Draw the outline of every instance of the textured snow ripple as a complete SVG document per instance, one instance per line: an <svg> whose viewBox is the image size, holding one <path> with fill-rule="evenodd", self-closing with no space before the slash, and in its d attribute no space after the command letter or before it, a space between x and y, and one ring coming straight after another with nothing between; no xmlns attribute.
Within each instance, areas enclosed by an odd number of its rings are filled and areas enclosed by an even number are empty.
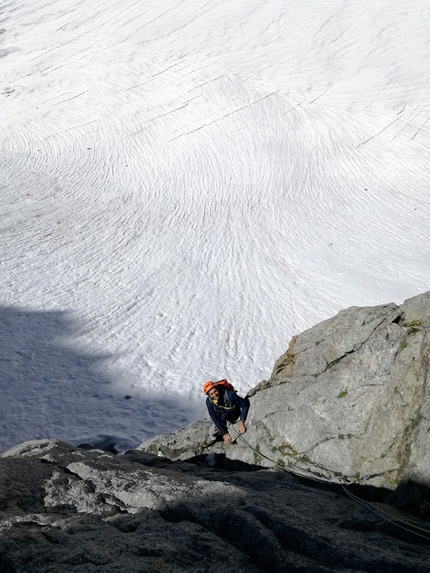
<svg viewBox="0 0 430 573"><path fill-rule="evenodd" d="M200 383L209 377L229 377L243 392L269 374L271 364L285 350L290 336L347 306L399 301L428 289L429 259L428 143L430 138L428 6L419 0L350 3L342 0L326 3L312 0L284 3L272 1L169 2L123 1L38 1L11 2L0 9L5 31L0 37L1 63L2 174L1 223L8 237L2 243L2 306L31 313L73 313L75 326L47 329L74 366L80 354L100 356L91 367L99 376L82 375L89 388L104 380L94 404L80 390L67 402L66 384L56 378L65 424L62 434L54 419L55 399L43 392L32 394L34 403L16 419L7 400L2 407L17 441L35 426L44 436L87 438L97 433L144 437L173 428L201 413ZM23 395L30 380L36 389L45 385L44 360L32 372L22 367L12 380ZM6 353L13 353L17 344L9 336L5 341ZM81 377L79 367L71 366L77 381ZM12 439L5 429L5 448ZM173 392L185 403L170 400Z"/></svg>

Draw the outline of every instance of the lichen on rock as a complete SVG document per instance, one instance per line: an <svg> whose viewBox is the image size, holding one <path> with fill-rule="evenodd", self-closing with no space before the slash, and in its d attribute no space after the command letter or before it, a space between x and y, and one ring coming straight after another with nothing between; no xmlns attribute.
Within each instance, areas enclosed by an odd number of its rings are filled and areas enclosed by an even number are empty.
<svg viewBox="0 0 430 573"><path fill-rule="evenodd" d="M427 447L430 413L430 397L428 378L430 295L425 292L399 306L392 303L374 307L352 307L294 337L286 353L276 361L270 379L263 381L249 392L251 407L247 424L249 431L232 446L219 443L210 450L236 460L272 468L278 461L272 450L290 444L289 456L282 450L281 458L290 468L309 476L318 474L325 479L340 483L357 481L356 475L367 476L371 485L393 489L403 480L412 479L424 482L430 474L430 455ZM192 425L187 429L154 439L139 448L153 451L157 447L172 459L186 460L197 455L196 446L205 426Z"/></svg>

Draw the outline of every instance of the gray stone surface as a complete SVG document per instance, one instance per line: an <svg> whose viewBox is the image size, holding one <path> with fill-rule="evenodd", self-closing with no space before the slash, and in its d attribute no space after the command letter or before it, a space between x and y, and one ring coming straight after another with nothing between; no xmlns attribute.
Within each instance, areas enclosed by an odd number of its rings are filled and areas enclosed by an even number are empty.
<svg viewBox="0 0 430 573"><path fill-rule="evenodd" d="M314 476L338 483L365 482L374 486L395 489L401 481L412 480L426 485L430 480L430 456L428 442L430 427L429 357L430 292L408 300L399 307L394 304L363 308L352 307L293 338L286 353L276 362L270 380L262 382L249 393L251 404L247 433L233 446L218 444L210 449L214 454L225 455L230 459L272 467L277 463L303 475ZM166 436L156 438L142 445L139 449L162 453L172 459L186 460L196 455L204 426L200 423Z"/></svg>
<svg viewBox="0 0 430 573"><path fill-rule="evenodd" d="M400 571L404 573L423 573L429 571L429 549L424 540L400 530L343 494L340 486L317 488L284 471L264 469L237 464L234 472L211 467L195 459L195 463L176 462L141 451L131 451L121 457L98 450L87 451L58 441L41 440L27 443L14 448L0 457L0 572L5 573L176 573L299 572L304 573Z"/></svg>
<svg viewBox="0 0 430 573"><path fill-rule="evenodd" d="M249 393L251 403L247 433L230 445L220 442L205 450L201 446L211 422L199 421L165 436L158 436L122 456L98 449L79 448L56 440L39 440L17 445L0 456L0 573L129 573L258 572L282 573L375 572L429 573L430 569L430 459L428 444L430 424L429 364L430 292L397 305L391 304L369 308L350 308L293 338L286 353L276 362L270 379L259 384ZM385 520L393 518L413 534ZM354 492L364 504L348 496Z"/></svg>

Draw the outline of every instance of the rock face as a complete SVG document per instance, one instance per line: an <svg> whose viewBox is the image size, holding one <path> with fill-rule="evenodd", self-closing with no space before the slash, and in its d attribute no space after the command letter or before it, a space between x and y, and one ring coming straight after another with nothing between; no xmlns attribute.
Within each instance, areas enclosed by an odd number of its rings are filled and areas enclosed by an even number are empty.
<svg viewBox="0 0 430 573"><path fill-rule="evenodd" d="M236 462L236 471L225 471L198 463L173 462L141 451L131 451L121 457L98 450L87 451L57 441L40 440L19 445L0 456L0 572L5 573L202 573L235 572L306 573L398 571L405 573L424 573L429 571L429 549L424 539L406 533L385 521L335 488L315 489L289 473L279 470L261 469Z"/></svg>
<svg viewBox="0 0 430 573"><path fill-rule="evenodd" d="M249 393L251 403L247 434L233 446L218 444L210 449L214 454L224 454L229 458L271 467L277 464L308 476L317 476L332 482L347 483L362 481L375 486L394 489L400 482L408 480L428 484L430 473L430 449L428 445L430 422L429 354L430 348L430 292L408 300L399 307L393 304L364 308L352 307L293 338L286 353L277 360L270 379L262 382ZM164 454L172 459L188 459L199 452L198 446L206 435L208 424L199 423L169 435L156 438L143 444L140 449Z"/></svg>
<svg viewBox="0 0 430 573"><path fill-rule="evenodd" d="M430 516L430 457L428 443L430 410L429 367L430 292L406 301L400 308L393 304L369 308L351 308L293 338L286 353L276 362L271 378L250 391L251 406L247 433L230 445L219 443L204 451L201 446L211 423L200 421L166 436L154 438L122 456L100 450L76 447L53 440L26 442L0 455L0 573L171 573L216 572L283 573L376 572L429 573L430 529L426 520L410 527L411 520ZM407 508L410 515L394 513L401 526L414 529L411 534L380 517Z"/></svg>

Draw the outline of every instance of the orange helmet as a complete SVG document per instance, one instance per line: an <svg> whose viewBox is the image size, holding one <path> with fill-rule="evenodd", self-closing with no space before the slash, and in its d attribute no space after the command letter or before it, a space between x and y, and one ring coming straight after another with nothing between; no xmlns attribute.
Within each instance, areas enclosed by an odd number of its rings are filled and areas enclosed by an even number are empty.
<svg viewBox="0 0 430 573"><path fill-rule="evenodd" d="M211 389L216 386L213 381L209 381L205 383L203 387L204 392L206 395L209 391Z"/></svg>

